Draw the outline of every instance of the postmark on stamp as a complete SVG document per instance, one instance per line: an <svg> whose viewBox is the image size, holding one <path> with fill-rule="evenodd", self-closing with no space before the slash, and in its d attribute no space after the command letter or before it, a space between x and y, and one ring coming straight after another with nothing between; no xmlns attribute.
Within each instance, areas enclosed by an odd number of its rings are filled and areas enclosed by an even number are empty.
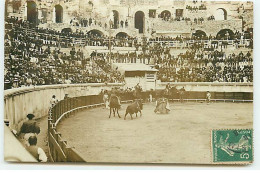
<svg viewBox="0 0 260 173"><path fill-rule="evenodd" d="M212 152L213 162L216 163L252 163L253 161L253 133L252 129L231 129L229 130L212 130Z"/></svg>

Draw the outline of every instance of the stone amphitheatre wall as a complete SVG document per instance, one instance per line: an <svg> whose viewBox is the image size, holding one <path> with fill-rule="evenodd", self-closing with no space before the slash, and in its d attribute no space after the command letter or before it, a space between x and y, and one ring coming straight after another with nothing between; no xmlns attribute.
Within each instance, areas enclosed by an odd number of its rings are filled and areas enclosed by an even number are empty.
<svg viewBox="0 0 260 173"><path fill-rule="evenodd" d="M4 108L5 110L4 115L4 119L9 120L9 125L11 129L19 130L21 125L26 119L26 115L29 113L33 113L37 119L47 115L50 106L50 102L52 95L56 95L57 100L62 100L65 94L69 92L69 97L74 97L92 95L97 95L103 89L111 89L111 87L120 86L122 84L110 84L106 85L102 84L76 84L74 85L59 85L41 86L25 88L22 88L7 90L3 93L5 94L4 99Z"/></svg>

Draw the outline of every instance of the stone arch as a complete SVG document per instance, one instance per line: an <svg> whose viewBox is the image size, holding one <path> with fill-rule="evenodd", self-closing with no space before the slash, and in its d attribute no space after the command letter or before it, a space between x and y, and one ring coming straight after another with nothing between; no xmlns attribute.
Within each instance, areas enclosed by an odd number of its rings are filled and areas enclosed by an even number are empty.
<svg viewBox="0 0 260 173"><path fill-rule="evenodd" d="M207 36L206 32L205 32L201 30L196 30L192 35L200 38L207 37Z"/></svg>
<svg viewBox="0 0 260 173"><path fill-rule="evenodd" d="M63 23L63 7L59 4L57 5L55 5L54 10L55 10L54 13L55 19L55 23Z"/></svg>
<svg viewBox="0 0 260 173"><path fill-rule="evenodd" d="M165 10L161 12L161 18L167 18L165 17L170 18L171 16L171 12L167 10Z"/></svg>
<svg viewBox="0 0 260 173"><path fill-rule="evenodd" d="M234 39L234 32L230 29L223 29L221 30L217 33L216 38L220 40L230 40Z"/></svg>
<svg viewBox="0 0 260 173"><path fill-rule="evenodd" d="M253 28L247 28L247 30L243 33L245 33L244 38L247 39L253 38L253 31L254 33Z"/></svg>
<svg viewBox="0 0 260 173"><path fill-rule="evenodd" d="M31 23L37 24L38 22L38 13L37 6L36 2L32 1L27 1L27 20Z"/></svg>
<svg viewBox="0 0 260 173"><path fill-rule="evenodd" d="M60 31L63 33L71 33L72 31L72 29L70 28L64 28Z"/></svg>
<svg viewBox="0 0 260 173"><path fill-rule="evenodd" d="M102 27L98 25L91 25L93 26L89 26L86 31L87 32L92 30L96 30L101 32L103 36L104 35L108 35L107 36L109 35L108 31L105 30L104 27Z"/></svg>
<svg viewBox="0 0 260 173"><path fill-rule="evenodd" d="M144 33L145 29L145 15L143 11L137 11L135 14L135 28L139 30L139 33Z"/></svg>
<svg viewBox="0 0 260 173"><path fill-rule="evenodd" d="M119 32L116 34L116 38L125 38L129 36L126 32Z"/></svg>
<svg viewBox="0 0 260 173"><path fill-rule="evenodd" d="M227 20L227 10L223 8L218 8L216 11L215 16L215 20Z"/></svg>
<svg viewBox="0 0 260 173"><path fill-rule="evenodd" d="M119 12L116 10L111 11L113 12L113 25L114 27L112 28L117 29L119 26Z"/></svg>
<svg viewBox="0 0 260 173"><path fill-rule="evenodd" d="M91 29L93 30L89 30L87 33L87 34L91 34L96 36L99 37L103 36L105 34L101 31L96 29Z"/></svg>

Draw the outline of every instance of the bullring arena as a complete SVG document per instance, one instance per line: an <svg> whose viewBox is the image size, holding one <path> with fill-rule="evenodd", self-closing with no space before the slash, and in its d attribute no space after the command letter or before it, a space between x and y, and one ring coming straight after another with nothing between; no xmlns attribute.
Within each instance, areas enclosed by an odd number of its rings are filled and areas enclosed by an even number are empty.
<svg viewBox="0 0 260 173"><path fill-rule="evenodd" d="M157 163L196 164L214 164L212 154L211 135L212 129L253 129L253 40L253 2L232 1L210 1L198 0L186 1L164 0L86 0L54 0L43 2L39 0L6 0L5 5L4 97L5 147L5 160L20 162L69 162L92 163ZM142 111L142 116L133 114L133 121L129 114L124 121L125 111L130 104L129 111ZM121 105L119 112L121 118L112 115L109 119L109 106L116 109Z"/></svg>
<svg viewBox="0 0 260 173"><path fill-rule="evenodd" d="M87 162L134 163L200 163L211 164L210 141L211 129L225 129L248 128L252 127L253 119L253 103L227 103L219 102L210 104L197 102L189 102L181 103L177 102L170 104L171 110L169 114L155 114L153 111L155 107L155 103L148 103L144 105L143 114L142 118L133 116L135 120L131 120L129 114L126 121L117 117L108 118L109 111L104 109L103 107L95 108L75 113L75 115L62 121L58 126L58 130L63 136L81 155ZM125 113L126 105L124 104L119 112L122 117Z"/></svg>

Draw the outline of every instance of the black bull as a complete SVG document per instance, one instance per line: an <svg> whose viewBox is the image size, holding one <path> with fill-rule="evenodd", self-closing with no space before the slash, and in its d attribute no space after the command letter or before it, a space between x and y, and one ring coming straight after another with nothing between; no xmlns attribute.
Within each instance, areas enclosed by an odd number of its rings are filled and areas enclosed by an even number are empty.
<svg viewBox="0 0 260 173"><path fill-rule="evenodd" d="M133 104L129 105L128 106L126 110L125 116L124 119L126 119L126 117L129 113L131 117L131 119L133 119L132 114L134 114L135 112L137 118L137 113L140 112L140 116L141 118L142 114L141 110L143 109L143 105L141 100L136 100Z"/></svg>

